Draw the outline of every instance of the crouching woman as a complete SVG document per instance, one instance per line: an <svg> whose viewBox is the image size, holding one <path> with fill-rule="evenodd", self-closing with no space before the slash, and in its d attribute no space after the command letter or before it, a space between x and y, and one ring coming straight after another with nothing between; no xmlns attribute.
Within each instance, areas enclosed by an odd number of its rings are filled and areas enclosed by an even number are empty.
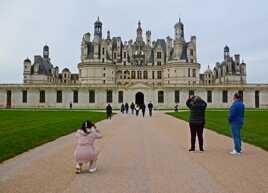
<svg viewBox="0 0 268 193"><path fill-rule="evenodd" d="M76 132L77 143L74 155L75 155L76 165L76 172L78 175L81 171L81 169L83 164L89 164L89 172L91 173L96 171L96 163L98 155L98 153L96 149L94 144L96 139L100 139L102 136L99 130L97 129L96 128L95 124L89 121L87 121L83 123L81 128Z"/></svg>

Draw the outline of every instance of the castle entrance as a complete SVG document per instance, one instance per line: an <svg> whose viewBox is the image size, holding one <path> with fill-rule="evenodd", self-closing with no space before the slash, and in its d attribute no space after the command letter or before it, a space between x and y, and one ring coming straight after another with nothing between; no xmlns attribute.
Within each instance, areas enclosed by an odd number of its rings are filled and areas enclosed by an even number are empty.
<svg viewBox="0 0 268 193"><path fill-rule="evenodd" d="M139 93L136 93L135 99L135 103L140 106L142 104L144 104L144 94L141 92L137 92Z"/></svg>

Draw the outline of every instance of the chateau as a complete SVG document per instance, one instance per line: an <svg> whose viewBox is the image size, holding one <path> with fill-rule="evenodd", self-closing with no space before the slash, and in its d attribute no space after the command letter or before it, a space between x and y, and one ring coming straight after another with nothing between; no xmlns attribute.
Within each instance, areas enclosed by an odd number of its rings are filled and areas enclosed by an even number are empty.
<svg viewBox="0 0 268 193"><path fill-rule="evenodd" d="M32 62L29 58L24 59L23 84L0 84L0 108L24 108L28 107L69 108L70 103L75 108L102 109L110 102L114 108L119 108L123 102L145 103L152 102L157 109L166 109L173 108L177 102L180 107L185 107L185 102L190 94L198 95L207 101L209 107L223 108L231 106L233 93L237 92L241 95L247 107L254 108L268 108L268 84L248 84L246 78L246 65L240 58L240 54L231 55L229 46L225 46L223 52L223 61L216 63L214 69L209 67L204 73L200 72L201 65L197 60L197 37L192 35L188 41L184 35L184 25L180 19L174 26L174 33L173 38L169 36L164 39L151 40L151 31L143 32L142 23L138 22L135 39L126 41L119 37L112 37L109 30L104 38L102 27L102 23L99 18L94 24L94 35L88 32L83 35L81 43L81 60L77 65L79 73L73 73L65 67L61 72L58 67L53 65L49 55L49 48L46 44L43 48L43 56L37 55Z"/></svg>

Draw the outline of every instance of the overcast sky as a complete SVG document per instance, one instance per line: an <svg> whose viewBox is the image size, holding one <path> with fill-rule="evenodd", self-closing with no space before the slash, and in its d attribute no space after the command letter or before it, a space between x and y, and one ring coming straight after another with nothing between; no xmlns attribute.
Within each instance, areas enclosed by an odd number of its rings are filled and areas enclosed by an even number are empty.
<svg viewBox="0 0 268 193"><path fill-rule="evenodd" d="M142 21L143 30L152 30L152 39L163 38L169 35L174 38L174 24L181 18L184 24L186 41L188 41L191 35L197 35L198 61L201 65L203 71L208 65L214 66L215 62L223 60L223 48L227 43L231 50L231 54L239 53L247 64L247 76L248 82L268 83L268 0L167 0L163 1L149 0L68 0L0 0L0 83L21 83L23 76L23 60L28 56L32 61L34 55L42 54L42 46L47 43L50 47L50 56L53 64L59 66L61 71L66 66L73 72L77 72L77 65L80 59L80 46L82 35L86 32L93 33L93 25L98 15L103 23L103 33L106 38L106 30L110 30L112 36L121 36L123 40L135 39L138 19Z"/></svg>

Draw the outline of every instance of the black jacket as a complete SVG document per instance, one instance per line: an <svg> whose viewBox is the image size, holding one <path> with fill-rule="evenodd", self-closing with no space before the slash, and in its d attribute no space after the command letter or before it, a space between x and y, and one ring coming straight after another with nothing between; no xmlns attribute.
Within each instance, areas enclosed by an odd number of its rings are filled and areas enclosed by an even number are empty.
<svg viewBox="0 0 268 193"><path fill-rule="evenodd" d="M107 105L106 109L106 113L110 115L112 114L112 109L111 105Z"/></svg>
<svg viewBox="0 0 268 193"><path fill-rule="evenodd" d="M188 99L186 103L187 106L190 110L189 122L192 123L205 124L205 110L207 106L207 103L205 101L201 100L195 101L191 99Z"/></svg>

